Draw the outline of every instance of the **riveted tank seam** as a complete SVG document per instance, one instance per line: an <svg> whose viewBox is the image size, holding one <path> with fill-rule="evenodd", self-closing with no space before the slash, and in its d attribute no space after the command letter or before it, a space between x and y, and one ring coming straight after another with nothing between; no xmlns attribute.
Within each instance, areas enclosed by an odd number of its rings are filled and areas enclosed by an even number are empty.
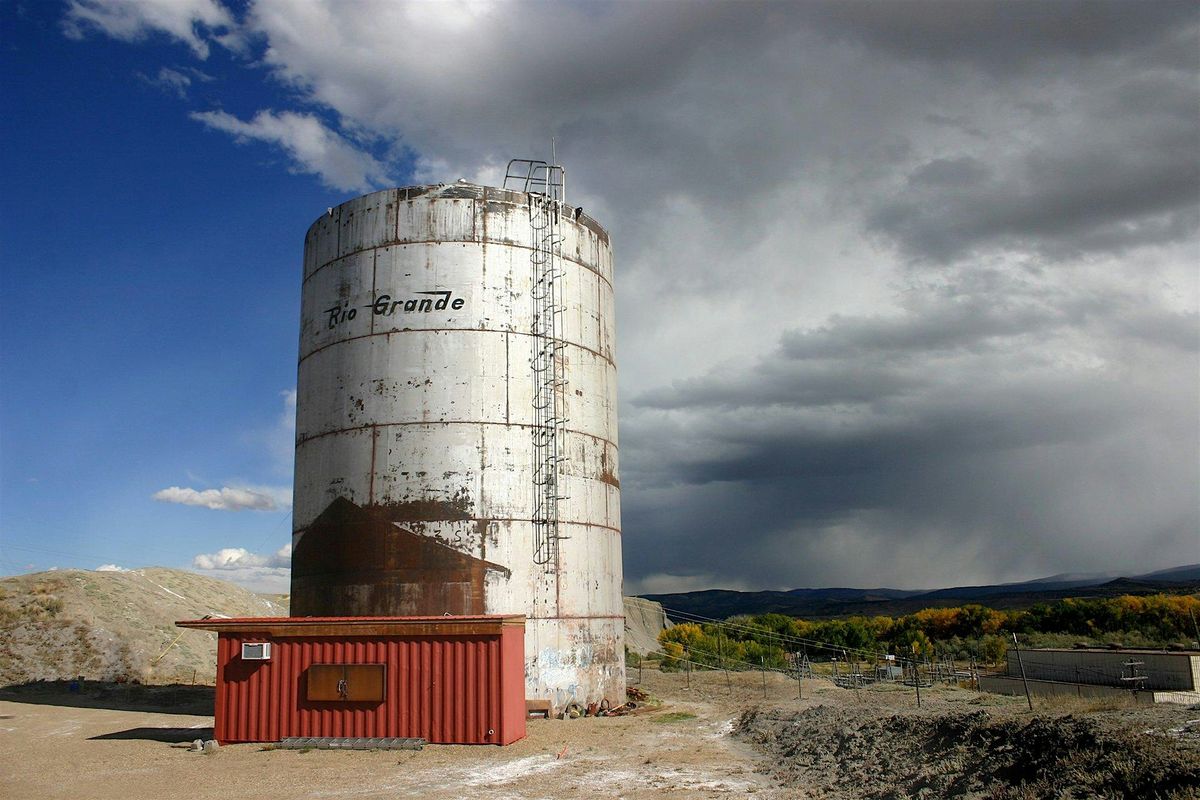
<svg viewBox="0 0 1200 800"><path fill-rule="evenodd" d="M353 432L373 428L451 425L466 425L525 428L529 429L535 426L527 423L483 421L479 420L436 420L432 421L414 421L369 423L326 431L296 439L297 447L310 441L337 434ZM578 429L564 428L566 433L581 436L608 445L619 452L619 447L615 442Z"/></svg>
<svg viewBox="0 0 1200 800"><path fill-rule="evenodd" d="M532 334L516 330L508 330L484 328L406 328L362 334L348 337L327 343L311 350L300 357L298 365L302 363L311 356L338 345L376 336L390 336L395 334L453 332L489 334L510 334L531 337ZM614 360L600 352L580 343L564 340L564 345L576 348L597 357L615 369L617 366ZM372 326L374 321L372 316Z"/></svg>
<svg viewBox="0 0 1200 800"><path fill-rule="evenodd" d="M337 262L345 260L369 250L377 250L414 245L483 244L473 239L432 239L426 240L386 243L346 252L318 266L308 275L302 279L302 286L321 271L333 265ZM610 293L615 291L611 281L600 271L584 262L563 255L561 260L573 264L594 274L608 286ZM496 241L491 243L514 249L529 251L534 250L527 245L511 242Z"/></svg>
<svg viewBox="0 0 1200 800"><path fill-rule="evenodd" d="M577 520L560 520L560 525L588 528L594 528L618 536L623 536L620 528L600 523ZM459 522L482 521L501 523L532 523L533 519L522 517L508 517L488 516L486 517L470 517L460 520L454 520ZM294 532L302 532L307 530L307 526L293 529ZM428 522L437 520L425 520Z"/></svg>

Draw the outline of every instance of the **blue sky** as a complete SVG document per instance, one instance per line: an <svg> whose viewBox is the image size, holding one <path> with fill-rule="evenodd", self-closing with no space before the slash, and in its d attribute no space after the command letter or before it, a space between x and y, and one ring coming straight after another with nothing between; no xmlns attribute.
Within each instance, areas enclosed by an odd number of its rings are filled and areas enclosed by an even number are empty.
<svg viewBox="0 0 1200 800"><path fill-rule="evenodd" d="M101 36L70 40L61 29L64 7L56 3L4 4L3 13L3 218L0 222L8 329L3 338L3 555L5 572L105 564L190 566L194 555L237 545L274 553L291 539L287 509L236 514L156 501L152 495L168 487L257 486L291 488L291 460L285 393L294 387L299 290L298 267L306 225L326 207L354 193L329 189L308 175L294 174L265 144L241 146L187 117L194 108L261 108L278 89L219 47L202 65L205 76L184 96L154 82L162 68L197 69L187 46L156 36L135 46Z"/></svg>
<svg viewBox="0 0 1200 800"><path fill-rule="evenodd" d="M6 312L0 343L0 571L158 565L187 567L275 590L286 586L300 258L305 229L326 208L372 188L461 178L494 184L507 158L545 156L552 136L570 173L571 198L611 230L616 260L623 519L626 591L838 585L924 587L1023 579L1062 572L1141 572L1200 560L1200 30L1200 11L1190 2L1057 2L555 3L290 0L8 0L0 3L0 285Z"/></svg>

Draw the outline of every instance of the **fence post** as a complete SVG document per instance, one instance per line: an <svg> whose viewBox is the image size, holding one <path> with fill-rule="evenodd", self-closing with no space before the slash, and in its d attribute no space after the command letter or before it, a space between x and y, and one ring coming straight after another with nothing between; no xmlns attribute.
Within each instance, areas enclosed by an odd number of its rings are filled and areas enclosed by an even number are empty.
<svg viewBox="0 0 1200 800"><path fill-rule="evenodd" d="M727 681L727 690L731 693L732 689L731 680L728 669L725 663L723 654L722 625L724 623L717 622L718 643L719 655L722 667L725 673Z"/></svg>

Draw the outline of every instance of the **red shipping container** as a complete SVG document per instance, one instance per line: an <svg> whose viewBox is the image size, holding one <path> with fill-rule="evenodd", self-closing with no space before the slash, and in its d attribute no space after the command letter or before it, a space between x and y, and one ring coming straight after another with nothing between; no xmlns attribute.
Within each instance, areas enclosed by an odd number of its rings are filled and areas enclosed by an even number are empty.
<svg viewBox="0 0 1200 800"><path fill-rule="evenodd" d="M523 616L459 616L455 617L318 617L207 619L176 622L177 626L218 632L215 738L221 743L272 742L288 737L388 737L423 738L432 743L505 745L526 736Z"/></svg>

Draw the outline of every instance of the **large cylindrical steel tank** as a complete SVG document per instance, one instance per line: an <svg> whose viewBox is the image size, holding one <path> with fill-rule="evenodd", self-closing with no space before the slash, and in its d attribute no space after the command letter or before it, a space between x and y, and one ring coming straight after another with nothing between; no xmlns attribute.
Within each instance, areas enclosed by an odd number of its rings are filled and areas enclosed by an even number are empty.
<svg viewBox="0 0 1200 800"><path fill-rule="evenodd" d="M612 267L608 234L580 211L554 204L561 246L557 366L565 380L555 389L564 418L559 435L557 538L552 563L538 563L535 518L535 308L530 289L538 271L530 194L462 183L377 191L331 209L311 226L305 242L298 377L291 613L298 616L525 614L527 694L562 708L567 702L624 702L623 620Z"/></svg>

